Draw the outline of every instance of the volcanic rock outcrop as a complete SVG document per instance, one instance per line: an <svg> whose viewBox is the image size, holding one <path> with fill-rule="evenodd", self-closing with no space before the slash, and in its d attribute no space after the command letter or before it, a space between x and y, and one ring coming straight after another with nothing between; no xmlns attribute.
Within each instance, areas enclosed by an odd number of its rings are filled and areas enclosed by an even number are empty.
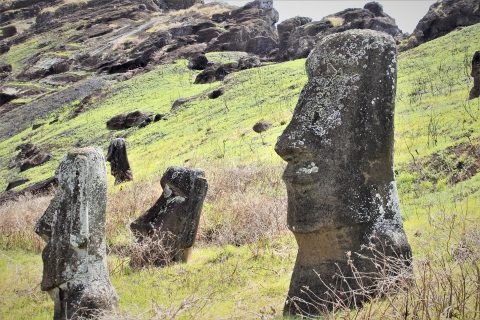
<svg viewBox="0 0 480 320"><path fill-rule="evenodd" d="M471 76L473 77L474 83L473 87L471 90L469 98L470 100L473 99L478 98L480 95L480 51L477 51L474 55L472 62L472 69Z"/></svg>
<svg viewBox="0 0 480 320"><path fill-rule="evenodd" d="M181 167L169 167L161 180L161 185L163 189L163 193L154 206L131 224L131 230L137 237L138 242L142 243L149 240L160 241L164 250L152 259L140 259L136 263L135 267L140 267L152 263L157 266L162 266L171 261L176 262L187 261L189 255L194 243L197 232L202 208L208 187L203 170Z"/></svg>
<svg viewBox="0 0 480 320"><path fill-rule="evenodd" d="M399 42L403 37L403 34L396 24L394 19L385 13L382 6L376 2L366 3L364 9L347 9L330 16L328 16L319 21L312 22L310 18L302 17L295 17L284 21L278 25L278 30L280 42L277 60L292 60L307 57L310 52L322 37L330 34L342 32L351 29L370 29L384 32L391 35Z"/></svg>
<svg viewBox="0 0 480 320"><path fill-rule="evenodd" d="M275 150L288 163L283 177L287 187L288 199L288 226L295 236L299 248L284 312L288 315L303 314L315 314L331 309L334 299L342 299L347 306L362 301L362 296L355 296L352 290L359 289L359 282L367 287L376 285L372 277L380 271L370 259L376 258L369 248L373 244L388 257L400 257L405 270L409 270L411 250L404 232L393 169L394 117L396 82L396 43L392 37L384 33L368 30L352 30L328 36L321 40L307 60L306 67L309 80L302 92L291 121L277 142ZM351 260L359 274L357 279L352 278ZM391 276L397 275L393 270Z"/></svg>
<svg viewBox="0 0 480 320"><path fill-rule="evenodd" d="M152 117L153 113L151 112L144 113L138 110L127 114L120 114L115 116L109 120L108 120L106 124L108 129L113 130L122 130L127 129L133 127L143 127L152 122Z"/></svg>
<svg viewBox="0 0 480 320"><path fill-rule="evenodd" d="M17 155L14 160L14 165L19 167L20 171L22 172L34 167L39 166L50 160L53 156L41 150L38 146L31 143L26 143L20 145L16 147L16 151L20 151Z"/></svg>
<svg viewBox="0 0 480 320"><path fill-rule="evenodd" d="M404 50L409 49L447 34L459 27L462 27L480 23L480 2L477 0L441 0L436 2L432 5L427 13L419 22L411 36L402 44L401 49Z"/></svg>
<svg viewBox="0 0 480 320"><path fill-rule="evenodd" d="M94 148L72 149L61 162L57 171L58 184L58 190L46 211L37 223L34 231L43 238L47 243L42 255L44 267L41 289L48 292L54 301L54 319L77 319L92 318L102 311L115 309L118 299L115 291L110 282L106 259L105 218L107 191L105 162L101 151Z"/></svg>
<svg viewBox="0 0 480 320"><path fill-rule="evenodd" d="M110 163L111 167L111 173L115 178L115 184L133 180L133 176L128 159L127 153L127 149L125 141L123 138L117 138L110 143L106 159Z"/></svg>

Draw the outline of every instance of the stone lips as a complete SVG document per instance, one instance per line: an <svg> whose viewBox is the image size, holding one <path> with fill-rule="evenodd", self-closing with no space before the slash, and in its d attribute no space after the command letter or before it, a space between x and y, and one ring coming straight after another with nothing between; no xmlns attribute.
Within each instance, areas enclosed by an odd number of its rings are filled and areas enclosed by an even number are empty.
<svg viewBox="0 0 480 320"><path fill-rule="evenodd" d="M110 310L116 306L118 298L109 280L106 258L105 225L105 217L107 190L105 162L101 150L93 148L74 149L65 156L57 169L58 189L47 210L37 223L34 231L43 238L47 243L42 255L44 267L41 289L50 293L55 303L55 310L54 319L69 319L73 316L83 316L88 317L100 310Z"/></svg>
<svg viewBox="0 0 480 320"><path fill-rule="evenodd" d="M402 256L409 259L411 252L403 228L393 170L393 127L396 84L396 45L394 39L387 34L369 30L352 30L327 36L320 41L307 59L306 66L309 80L302 92L290 123L278 141L275 150L288 164L284 174L288 197L288 225L300 246L285 309L285 314L314 313L319 311L307 303L298 303L298 299L310 300L302 286L307 286L326 301L332 298L325 295L326 287L320 280L316 272L329 284L340 269L345 274L349 274L346 252L359 252L370 255L361 248L374 242L379 243L386 247L388 256ZM374 265L366 261L357 261L356 267L362 272L376 272ZM341 282L330 284L337 289L343 289ZM329 303L325 302L320 308L330 308ZM357 285L353 281L349 285L354 289Z"/></svg>

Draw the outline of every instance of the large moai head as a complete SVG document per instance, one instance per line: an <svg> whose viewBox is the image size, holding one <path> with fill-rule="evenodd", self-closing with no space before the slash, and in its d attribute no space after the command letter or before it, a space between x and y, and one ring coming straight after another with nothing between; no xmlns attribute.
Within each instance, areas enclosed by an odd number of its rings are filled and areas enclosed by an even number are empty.
<svg viewBox="0 0 480 320"><path fill-rule="evenodd" d="M164 265L166 259L173 261L187 261L190 250L194 243L198 228L202 207L208 189L208 185L205 176L204 171L198 169L182 167L169 167L161 179L161 184L163 191L161 196L153 207L131 224L131 230L137 237L140 242L146 240L160 237L164 240L162 245L169 246L167 250L171 253L171 257L160 256L153 261L155 265L160 266Z"/></svg>
<svg viewBox="0 0 480 320"><path fill-rule="evenodd" d="M133 180L133 176L128 159L127 152L126 141L122 138L117 138L112 141L109 146L107 155L106 160L110 162L111 168L111 173L115 178L115 184Z"/></svg>
<svg viewBox="0 0 480 320"><path fill-rule="evenodd" d="M67 154L61 162L57 170L58 188L56 193L45 213L36 224L35 232L43 238L47 243L42 255L44 266L41 289L50 293L55 303L55 310L54 319L69 319L77 317L87 317L100 311L113 309L116 305L118 299L114 290L110 283L106 261L105 224L105 216L107 193L105 160L100 150L93 148L74 149Z"/></svg>
<svg viewBox="0 0 480 320"><path fill-rule="evenodd" d="M290 123L278 140L275 150L288 163L283 177L288 191L288 226L295 235L299 246L299 250L285 310L286 314L319 311L306 304L295 304L293 297L309 301L303 286L307 286L316 294L324 294L326 288L320 279L330 281L341 270L348 273L346 252L361 252L363 247L373 241L382 243L388 250L387 255L410 257L410 249L403 229L393 169L394 115L394 105L396 88L396 45L392 37L383 33L369 30L351 30L323 38L309 56L306 65L309 80L302 92ZM359 261L359 269L368 272L371 267L368 263Z"/></svg>

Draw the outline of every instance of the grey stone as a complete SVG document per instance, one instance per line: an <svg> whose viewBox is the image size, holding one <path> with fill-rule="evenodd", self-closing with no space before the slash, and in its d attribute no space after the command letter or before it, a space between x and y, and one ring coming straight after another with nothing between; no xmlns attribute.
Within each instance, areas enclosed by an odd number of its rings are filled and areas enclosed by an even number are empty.
<svg viewBox="0 0 480 320"><path fill-rule="evenodd" d="M167 250L170 256L159 255L153 262L155 266L164 266L167 260L175 262L183 262L187 261L191 250L194 244L198 228L202 207L208 189L208 185L203 171L198 169L182 167L169 167L161 180L161 185L163 189L163 193L153 207L149 209L146 213L133 222L130 227L139 242L145 241L154 237L160 237L162 244ZM149 262L145 260L139 263L136 267L145 266L141 264Z"/></svg>
<svg viewBox="0 0 480 320"><path fill-rule="evenodd" d="M352 272L348 259L352 259L355 266L361 274L378 272L375 266L368 258L373 254L365 247L374 244L384 249L387 257L399 256L404 258L405 269L410 267L411 250L404 232L393 168L394 116L394 106L396 87L396 45L394 39L387 34L369 30L351 30L323 38L309 56L306 65L309 80L302 92L291 121L277 142L275 150L288 164L283 176L288 192L288 227L295 235L299 248L284 311L285 315L300 314L315 314L330 309L333 298L327 293L329 287L339 291L359 289L358 282L350 277ZM353 304L353 295L346 294L341 297L348 306ZM372 278L361 276L364 285L374 285ZM348 278L343 280L338 275L340 271ZM356 296L356 302L362 303L362 296ZM365 255L368 259L361 259L356 253ZM352 252L352 256L348 258L346 252Z"/></svg>
<svg viewBox="0 0 480 320"><path fill-rule="evenodd" d="M477 51L474 55L473 59L472 60L472 69L471 76L473 77L474 83L473 87L471 90L469 98L470 100L473 99L478 98L480 95L480 51Z"/></svg>
<svg viewBox="0 0 480 320"><path fill-rule="evenodd" d="M37 223L34 231L43 238L47 243L42 255L44 267L41 289L48 292L54 300L54 319L69 319L92 318L100 312L115 309L118 298L109 278L106 257L105 224L105 216L107 192L105 160L100 150L93 148L84 148L71 151L62 160L57 171L58 189L47 210Z"/></svg>
<svg viewBox="0 0 480 320"><path fill-rule="evenodd" d="M261 133L266 131L270 128L272 127L272 123L265 121L258 121L253 127L253 131L255 131L257 133Z"/></svg>
<svg viewBox="0 0 480 320"><path fill-rule="evenodd" d="M127 149L125 141L123 138L117 138L111 142L108 149L108 153L106 159L110 163L111 167L111 173L115 178L115 184L133 180L133 176L128 159L127 153Z"/></svg>

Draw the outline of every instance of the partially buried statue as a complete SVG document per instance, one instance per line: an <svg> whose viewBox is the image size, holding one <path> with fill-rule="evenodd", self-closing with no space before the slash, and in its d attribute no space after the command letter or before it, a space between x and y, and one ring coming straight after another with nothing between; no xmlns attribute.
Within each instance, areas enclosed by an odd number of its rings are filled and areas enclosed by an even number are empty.
<svg viewBox="0 0 480 320"><path fill-rule="evenodd" d="M149 240L157 240L164 247L164 251L154 252L152 260L152 252L144 252L151 258L134 261L134 267L141 267L151 264L158 266L162 266L169 262L183 262L187 261L197 233L203 203L207 193L208 185L203 171L198 169L182 167L169 167L160 182L163 189L163 193L154 206L131 224L131 229L140 243Z"/></svg>
<svg viewBox="0 0 480 320"><path fill-rule="evenodd" d="M352 306L361 302L362 297L355 297L354 291L359 289L359 283L352 276L351 260L359 274L375 274L379 271L369 257L374 258L374 251L367 249L373 245L387 257L398 257L402 266L393 272L410 272L411 250L404 232L393 168L394 120L394 106L396 87L396 47L394 39L386 34L368 30L351 30L323 38L307 59L306 66L309 80L302 92L290 123L278 140L275 150L288 163L283 177L288 191L288 226L295 236L299 248L284 311L286 315L304 314L318 314L331 309L336 299L342 299L344 305ZM359 280L366 286L372 285L372 278L366 277Z"/></svg>
<svg viewBox="0 0 480 320"><path fill-rule="evenodd" d="M115 184L133 180L133 176L128 159L127 152L126 141L122 138L116 138L111 142L109 146L106 161L110 162L111 168L111 173L115 178Z"/></svg>
<svg viewBox="0 0 480 320"><path fill-rule="evenodd" d="M47 243L42 255L44 265L41 289L48 292L54 301L54 320L94 318L105 311L115 309L118 299L115 290L110 283L106 259L105 226L105 216L107 193L105 160L100 150L93 148L74 149L67 154L61 162L57 170L58 188L56 193L45 213L36 224L35 232L43 238Z"/></svg>

